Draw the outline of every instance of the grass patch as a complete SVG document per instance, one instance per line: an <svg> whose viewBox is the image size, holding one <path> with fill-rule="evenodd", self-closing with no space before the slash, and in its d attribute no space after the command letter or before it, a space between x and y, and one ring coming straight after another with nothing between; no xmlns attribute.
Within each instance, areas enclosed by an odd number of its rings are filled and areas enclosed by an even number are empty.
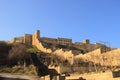
<svg viewBox="0 0 120 80"><path fill-rule="evenodd" d="M20 66L8 67L4 67L0 69L0 73L15 73L20 74L33 75L37 75L36 67L33 65L29 65L28 67Z"/></svg>

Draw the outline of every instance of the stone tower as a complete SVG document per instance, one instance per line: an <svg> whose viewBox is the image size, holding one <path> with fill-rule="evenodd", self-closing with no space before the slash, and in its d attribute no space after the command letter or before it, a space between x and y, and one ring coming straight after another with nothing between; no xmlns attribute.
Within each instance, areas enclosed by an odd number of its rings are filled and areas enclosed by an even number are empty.
<svg viewBox="0 0 120 80"><path fill-rule="evenodd" d="M35 45L40 38L40 30L37 30L32 36L32 45Z"/></svg>
<svg viewBox="0 0 120 80"><path fill-rule="evenodd" d="M40 39L40 30L37 30L35 33L35 37L38 39Z"/></svg>
<svg viewBox="0 0 120 80"><path fill-rule="evenodd" d="M90 44L89 38L88 40L87 38L85 41L84 39L82 43L86 44Z"/></svg>

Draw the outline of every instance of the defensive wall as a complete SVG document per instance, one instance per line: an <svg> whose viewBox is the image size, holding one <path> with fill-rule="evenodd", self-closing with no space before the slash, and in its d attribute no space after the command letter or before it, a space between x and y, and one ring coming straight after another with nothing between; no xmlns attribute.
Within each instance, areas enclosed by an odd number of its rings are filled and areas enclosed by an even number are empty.
<svg viewBox="0 0 120 80"><path fill-rule="evenodd" d="M97 63L103 64L102 65L106 63L106 65L113 65L117 66L115 65L120 65L120 58L117 56L120 56L120 49L110 50L112 51L107 50L110 49L105 47L107 46L102 45L102 47L105 49L100 48L89 52L83 55L80 54L80 58L82 55L82 58L87 60L90 61ZM40 36L40 32L38 29L33 35L29 34L26 34L22 37L17 37L13 39L13 42L19 42L24 43L29 45L33 45L35 46L41 51L45 53L49 53L56 54L58 56L65 57L63 58L67 59L72 65L74 61L74 57L75 58L77 57L75 56L74 55L71 50L67 51L63 51L62 49L57 49L54 51L53 51L49 48L45 48L42 44ZM59 38L59 41L57 42L62 41L60 42L65 42L69 43L70 41L70 44L72 40L71 39ZM89 40L84 40L84 42L83 40L84 44L89 45L90 41L89 43ZM46 40L48 39L49 41L49 39L53 40L50 38L43 38ZM100 44L96 43L98 44L94 44L98 46L99 45L101 46L101 44ZM77 58L79 58L79 55L76 55L78 56ZM106 60L105 58L106 56ZM55 40L56 42L56 39Z"/></svg>
<svg viewBox="0 0 120 80"><path fill-rule="evenodd" d="M15 43L24 43L30 45L34 45L35 46L41 51L45 53L51 53L52 52L51 49L44 48L42 45L42 44L39 39L40 39L40 31L38 29L33 35L29 34L25 34L25 35L21 37L17 37L13 38L12 42Z"/></svg>
<svg viewBox="0 0 120 80"><path fill-rule="evenodd" d="M66 38L58 38L60 37L56 38L51 38L45 37L41 37L40 40L42 42L51 43L52 44L65 45L67 46L72 45L72 39Z"/></svg>
<svg viewBox="0 0 120 80"><path fill-rule="evenodd" d="M91 61L97 64L97 63L105 66L120 66L120 56L119 58L120 54L120 48L109 51L103 53L101 52L101 48L94 50L83 55L84 54L81 54L74 56L74 58L79 59L88 60L86 61Z"/></svg>
<svg viewBox="0 0 120 80"><path fill-rule="evenodd" d="M65 58L66 59L72 64L73 62L73 54L71 50L69 51L63 51L62 49L58 49L53 52L50 48L46 48L42 45L40 36L40 32L38 29L33 35L29 34L25 34L23 37L20 37L14 38L12 42L16 43L14 42L29 44L27 45L32 45L36 46L39 50L45 53L52 53ZM66 45L67 42L68 45L72 43L72 40L70 39L63 38L59 38L57 39L60 45L60 42ZM50 38L46 38L43 40L50 41Z"/></svg>
<svg viewBox="0 0 120 80"><path fill-rule="evenodd" d="M120 66L120 48L116 49L115 49L102 54L102 55L105 59L104 60L106 67L107 65L114 66Z"/></svg>
<svg viewBox="0 0 120 80"><path fill-rule="evenodd" d="M39 41L40 37L40 31L38 30L33 34L32 39L32 45L36 46L39 50L45 53L51 53L52 51L53 50L49 49L43 47L41 42Z"/></svg>
<svg viewBox="0 0 120 80"><path fill-rule="evenodd" d="M103 49L102 48L96 49L85 54L81 54L76 56L75 57L71 50L67 51L63 51L62 49L57 49L54 51L53 51L49 48L44 47L42 44L40 36L40 32L38 29L33 35L29 34L26 34L22 37L18 37L13 39L13 42L19 42L24 43L29 45L33 45L37 47L41 52L55 54L57 56L59 56L69 61L70 64L73 64L74 63L74 59L77 58L81 58L86 61L87 59L87 61L91 61L97 64L97 63L102 65L105 66L120 66L120 49L115 49L110 51L105 49L110 49L105 47L107 46L102 45ZM52 66L51 67L51 68L56 69L57 72L60 73L68 71L71 71L71 68L62 66L56 66L58 67ZM87 41L83 44L90 45L88 41ZM102 44L98 44L96 45L100 45Z"/></svg>

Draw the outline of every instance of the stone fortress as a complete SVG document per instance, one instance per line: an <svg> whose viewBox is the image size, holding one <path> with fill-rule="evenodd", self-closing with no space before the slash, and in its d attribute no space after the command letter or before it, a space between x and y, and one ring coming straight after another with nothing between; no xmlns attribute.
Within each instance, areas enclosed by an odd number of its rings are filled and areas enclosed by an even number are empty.
<svg viewBox="0 0 120 80"><path fill-rule="evenodd" d="M38 48L41 52L50 54L54 54L58 56L63 57L67 60L72 64L73 64L75 59L79 59L84 61L93 62L96 64L99 64L103 66L120 66L120 50L119 48L115 48L113 49L103 44L99 43L91 44L89 40L88 39L84 40L82 41L84 42L74 42L73 44L72 39L64 38L54 38L40 37L40 32L38 29L33 35L31 34L26 34L22 37L17 37L13 38L12 42L15 43L24 43L28 45L32 45ZM66 80L70 80L70 79L72 80L73 78L73 80L80 76L81 77L83 77L89 80L102 80L100 79L107 80L105 79L114 80L119 80L119 78L117 79L113 79L112 74L113 73L108 72L106 73L101 73L86 75L88 74L82 75L73 75L69 77L66 78ZM74 54L77 52L71 49L65 50L62 48L55 48L55 50L50 47L45 46L47 45L52 46L54 45L67 46L67 48L70 47L74 47L75 50L76 48L81 50L85 51L83 55L83 53L78 51L78 54ZM50 69L55 69L58 73L62 73L68 71L68 72L71 71L71 68L66 67L59 65L61 66L49 66ZM96 77L97 76L99 77Z"/></svg>
<svg viewBox="0 0 120 80"><path fill-rule="evenodd" d="M73 44L72 39L64 38L54 38L40 37L40 32L38 29L33 35L31 34L26 34L22 37L17 37L12 40L13 43L24 43L30 45L32 45L38 48L41 52L48 53L56 54L57 55L65 58L66 59L72 64L74 63L74 59L76 58L80 58L86 61L90 61L101 64L102 66L104 63L104 59L102 58L106 57L106 63L109 63L105 65L120 65L119 61L120 59L118 56L120 55L120 49L112 49L109 47L103 44L99 43L91 44L89 40L87 39L88 40L83 40L83 42L74 42ZM57 48L54 50L49 47L45 47L46 43L49 44L56 45L60 45L65 46L72 47L85 51L84 54L81 54L81 52L74 50L68 49L70 50L63 50L63 48ZM74 53L79 53L77 54Z"/></svg>
<svg viewBox="0 0 120 80"><path fill-rule="evenodd" d="M13 38L12 42L15 43L24 43L30 45L35 44L36 43L36 39L37 39L44 42L55 44L67 45L71 45L72 43L72 39L64 38L56 38L58 39L44 37L40 37L40 31L38 30L34 33L36 34L31 35L33 34L26 34L22 37L17 37Z"/></svg>
<svg viewBox="0 0 120 80"><path fill-rule="evenodd" d="M98 48L101 48L102 50L102 52L108 51L110 48L103 44L97 43L93 44L92 45L88 39L84 40L82 41L84 42L74 42L73 44L72 39L66 38L59 38L61 37L55 38L41 37L40 36L40 32L38 29L33 35L31 34L25 34L25 35L21 37L17 37L13 38L12 42L15 43L24 43L29 45L33 45L36 46L40 51L42 47L43 49L44 47L46 44L47 42L47 44L58 45L69 46L73 46L79 49L83 50L87 52L94 50ZM43 51L45 50L41 50Z"/></svg>

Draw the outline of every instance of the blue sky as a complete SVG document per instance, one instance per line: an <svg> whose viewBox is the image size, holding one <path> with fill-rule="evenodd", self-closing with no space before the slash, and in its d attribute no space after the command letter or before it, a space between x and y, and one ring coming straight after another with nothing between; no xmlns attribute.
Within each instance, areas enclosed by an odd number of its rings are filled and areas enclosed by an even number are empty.
<svg viewBox="0 0 120 80"><path fill-rule="evenodd" d="M13 37L25 35L23 34L28 33L33 34L38 28L41 32L41 36L49 37L54 38L60 37L71 38L73 39L73 42L80 42L85 39L90 39L91 43L97 42L101 42L110 43L111 47L120 47L120 0L0 0L0 40L11 40Z"/></svg>

